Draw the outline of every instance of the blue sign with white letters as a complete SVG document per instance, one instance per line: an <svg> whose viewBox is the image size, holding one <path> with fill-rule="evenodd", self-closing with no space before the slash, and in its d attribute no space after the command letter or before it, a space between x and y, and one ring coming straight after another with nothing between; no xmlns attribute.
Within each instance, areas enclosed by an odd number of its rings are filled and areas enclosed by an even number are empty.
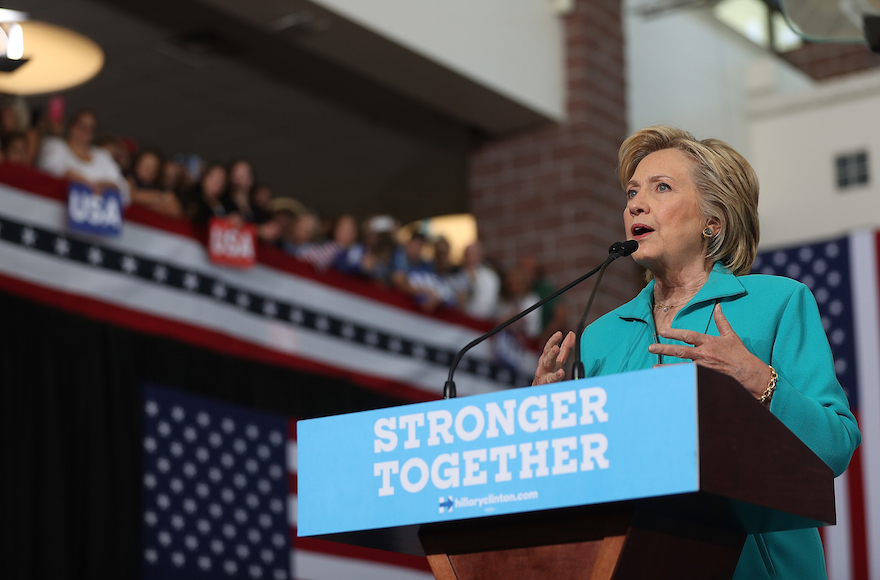
<svg viewBox="0 0 880 580"><path fill-rule="evenodd" d="M696 365L684 364L660 368L552 384L536 387L302 421L298 422L298 534L307 536L392 527L593 504L697 491L699 486L696 392Z"/></svg>
<svg viewBox="0 0 880 580"><path fill-rule="evenodd" d="M91 187L77 182L70 182L68 193L68 225L71 230L78 232L103 236L117 236L121 233L123 225L123 206L121 196L118 190L109 188L100 193L95 193Z"/></svg>

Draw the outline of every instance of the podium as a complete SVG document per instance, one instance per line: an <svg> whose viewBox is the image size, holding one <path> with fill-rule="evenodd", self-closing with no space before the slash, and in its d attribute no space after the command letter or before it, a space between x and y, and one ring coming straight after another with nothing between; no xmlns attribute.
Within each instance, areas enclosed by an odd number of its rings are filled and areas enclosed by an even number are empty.
<svg viewBox="0 0 880 580"><path fill-rule="evenodd" d="M747 534L813 527L835 522L833 472L773 415L730 377L688 364L490 394L303 421L298 424L299 488L298 533L374 548L426 555L437 580L532 579L731 578Z"/></svg>

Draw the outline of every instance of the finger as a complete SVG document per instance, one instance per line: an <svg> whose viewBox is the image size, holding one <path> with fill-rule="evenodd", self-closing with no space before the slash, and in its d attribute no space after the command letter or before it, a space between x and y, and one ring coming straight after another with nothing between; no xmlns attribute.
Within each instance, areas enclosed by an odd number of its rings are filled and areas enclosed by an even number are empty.
<svg viewBox="0 0 880 580"><path fill-rule="evenodd" d="M666 344L657 343L649 345L648 349L650 353L665 356L669 356L684 359L695 360L698 358L698 354L693 347L682 345Z"/></svg>
<svg viewBox="0 0 880 580"><path fill-rule="evenodd" d="M549 351L544 354L540 359L540 366L547 372L552 372L555 368L555 362L557 354L558 346L552 346Z"/></svg>
<svg viewBox="0 0 880 580"><path fill-rule="evenodd" d="M653 368L660 368L665 367L676 366L684 364L690 364L688 363L660 363L653 365L652 369Z"/></svg>
<svg viewBox="0 0 880 580"><path fill-rule="evenodd" d="M561 345L559 354L557 358L557 364L564 365L570 353L574 348L576 341L574 332L569 332L566 336Z"/></svg>
<svg viewBox="0 0 880 580"><path fill-rule="evenodd" d="M724 336L731 333L735 334L729 322L723 312L720 304L716 304L714 311L714 319L720 336Z"/></svg>
<svg viewBox="0 0 880 580"><path fill-rule="evenodd" d="M706 337L706 335L691 330L670 328L662 331L658 334L664 338L666 338L680 341L697 346L701 345Z"/></svg>
<svg viewBox="0 0 880 580"><path fill-rule="evenodd" d="M558 345L562 336L561 331L556 331L548 340L545 345L543 351L543 356L546 356L553 347Z"/></svg>
<svg viewBox="0 0 880 580"><path fill-rule="evenodd" d="M531 385L535 386L557 382L563 379L565 375L564 369L560 369L553 372L549 372L540 376L536 374Z"/></svg>
<svg viewBox="0 0 880 580"><path fill-rule="evenodd" d="M557 331L547 340L540 358L540 365L548 370L552 370L555 364L556 354L555 350L558 346L561 336L561 332Z"/></svg>

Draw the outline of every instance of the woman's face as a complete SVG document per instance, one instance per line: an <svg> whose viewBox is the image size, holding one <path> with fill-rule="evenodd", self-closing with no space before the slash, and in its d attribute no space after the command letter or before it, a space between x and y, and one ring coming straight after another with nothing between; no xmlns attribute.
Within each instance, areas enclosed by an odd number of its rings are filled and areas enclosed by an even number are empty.
<svg viewBox="0 0 880 580"><path fill-rule="evenodd" d="M636 262L655 273L657 269L675 272L697 265L703 266L706 253L702 231L710 222L700 212L700 196L691 177L694 164L685 153L676 149L664 149L650 154L639 163L626 189L627 204L623 214L628 239L636 239L639 243L639 249L632 255Z"/></svg>
<svg viewBox="0 0 880 580"><path fill-rule="evenodd" d="M337 222L333 235L335 241L340 245L344 247L349 247L357 241L357 223L353 216L349 215L342 215Z"/></svg>
<svg viewBox="0 0 880 580"><path fill-rule="evenodd" d="M237 190L249 190L253 184L253 171L249 162L243 161L238 161L231 167L229 177L230 185Z"/></svg>
<svg viewBox="0 0 880 580"><path fill-rule="evenodd" d="M80 144L87 145L91 144L93 139L96 128L96 120L95 116L89 113L83 113L76 118L70 127L69 134L69 141Z"/></svg>
<svg viewBox="0 0 880 580"><path fill-rule="evenodd" d="M139 180L144 183L151 184L155 182L159 176L160 162L159 158L154 153L145 153L139 157L136 165L134 171Z"/></svg>
<svg viewBox="0 0 880 580"><path fill-rule="evenodd" d="M226 184L226 173L224 169L216 165L208 171L202 179L202 185L203 195L207 198L215 199L221 195L225 188Z"/></svg>

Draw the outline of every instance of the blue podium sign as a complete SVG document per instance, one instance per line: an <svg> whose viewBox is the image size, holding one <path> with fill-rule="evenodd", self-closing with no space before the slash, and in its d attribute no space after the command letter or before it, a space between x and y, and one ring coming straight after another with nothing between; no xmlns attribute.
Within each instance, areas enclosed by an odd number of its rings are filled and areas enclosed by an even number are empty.
<svg viewBox="0 0 880 580"><path fill-rule="evenodd" d="M303 537L595 504L699 491L696 365L684 364L661 368L552 384L543 386L302 421L298 422L298 533Z"/></svg>

